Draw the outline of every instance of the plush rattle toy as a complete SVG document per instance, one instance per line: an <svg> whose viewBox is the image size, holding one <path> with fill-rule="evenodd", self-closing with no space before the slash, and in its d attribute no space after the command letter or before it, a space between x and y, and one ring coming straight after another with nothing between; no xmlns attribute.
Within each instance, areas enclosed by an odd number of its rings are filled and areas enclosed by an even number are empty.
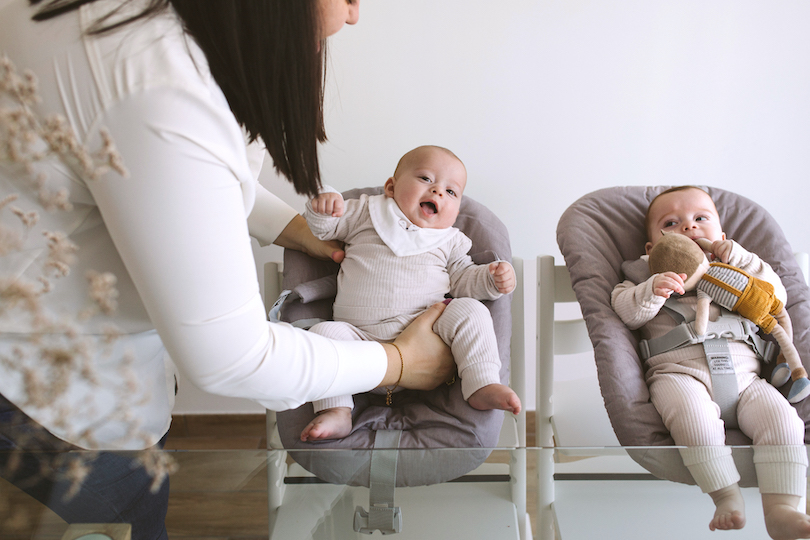
<svg viewBox="0 0 810 540"><path fill-rule="evenodd" d="M775 296L772 284L749 275L739 268L719 262L709 262L703 250L710 251L712 243L705 239L692 240L681 234L669 233L659 240L651 251L649 259L650 271L654 274L668 271L688 275L683 287L688 291L695 289L706 294L699 294L694 325L695 333L700 336L706 335L710 305L713 300L723 307L750 320L767 333L775 337L785 361L778 364L773 371L771 383L778 387L783 385L790 379L794 380L787 399L792 403L797 403L810 395L810 381L792 341L792 326L789 315L782 302Z"/></svg>

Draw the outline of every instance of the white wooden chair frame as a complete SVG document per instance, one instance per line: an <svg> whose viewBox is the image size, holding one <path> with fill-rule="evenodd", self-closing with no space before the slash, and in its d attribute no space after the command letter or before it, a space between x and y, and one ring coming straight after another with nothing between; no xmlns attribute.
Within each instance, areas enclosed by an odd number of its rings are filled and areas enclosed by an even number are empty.
<svg viewBox="0 0 810 540"><path fill-rule="evenodd" d="M516 526L503 537L524 540L531 540L532 534L526 506L527 485L526 478L526 416L525 409L518 415L505 413L504 423L498 444L498 449L509 449L511 461L508 465L508 486L503 486L499 493L508 493ZM512 305L513 329L511 343L511 378L510 385L526 405L525 352L533 345L529 340L535 339L534 324L526 324L525 309L527 295L534 295L533 287L525 288L523 277L523 261L517 258L513 262L517 276L517 289L513 292ZM279 518L290 488L284 481L288 473L295 465L287 465L287 455L282 446L278 435L275 412L267 410L268 472L268 501L270 516L270 538L287 539L286 533L281 529L283 520ZM452 505L454 497L447 497L444 490L440 502L448 518L442 523L433 524L436 538L454 538L458 532L454 526L463 518L457 513L465 510ZM265 304L268 310L281 292L281 264L265 263L263 280ZM504 466L500 464L485 463L464 477L472 479L478 474L490 474L493 466ZM408 534L408 524L416 523L418 519L406 514L402 533L396 536L402 539L411 538ZM424 497L431 497L434 485L416 488L398 488L410 490L422 490ZM464 537L494 540L493 533L482 526L479 537ZM470 484L464 483L442 484L450 489L469 489ZM487 520L479 515L469 518L483 523ZM350 529L343 538L352 538ZM408 509L403 503L403 512L407 514ZM322 516L314 516L315 521ZM275 530L278 523L280 530Z"/></svg>

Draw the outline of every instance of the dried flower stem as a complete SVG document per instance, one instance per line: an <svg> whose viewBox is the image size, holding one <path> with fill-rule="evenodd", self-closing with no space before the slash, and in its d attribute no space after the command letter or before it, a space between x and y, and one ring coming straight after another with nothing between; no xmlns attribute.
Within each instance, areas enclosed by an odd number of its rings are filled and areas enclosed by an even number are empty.
<svg viewBox="0 0 810 540"><path fill-rule="evenodd" d="M90 305L77 314L54 315L45 309L44 296L50 294L59 278L68 275L77 255L78 246L62 231L44 231L47 251L39 276L27 277L15 274L0 275L0 317L27 326L28 337L7 354L0 354L0 364L19 374L26 396L25 405L50 409L56 412L56 424L68 429L72 418L83 415L100 417L99 422L125 422L128 427L125 437L149 441L148 435L141 432L140 419L131 417L131 403L121 399L113 411L75 410L89 405L76 405L71 408L59 404L77 378L93 387L101 384L93 366L93 358L109 353L121 332L113 327L105 327L101 339L82 335L77 324L98 314L111 315L117 309L118 294L115 275L107 272L87 272ZM34 107L40 102L37 79L29 70L19 73L8 57L0 53L0 167L21 181L20 187L30 191L45 211L73 211L68 189L50 186L47 176L38 171L38 164L56 160L73 170L79 177L94 181L112 171L126 177L128 173L109 133L100 129L101 148L91 152L78 138L65 118L57 114L39 118ZM37 211L21 209L14 204L20 197L16 194L0 195L0 216L13 215L16 219L0 219L0 257L11 257L21 252L39 219ZM70 481L69 497L77 494L89 472L94 453L62 454L42 467L41 476ZM157 489L168 474L176 470L176 464L165 454L151 449L144 451L138 461L154 477L153 490ZM143 395L131 366L131 358L126 356L121 363L119 387L109 389L121 396ZM93 435L97 424L73 436L78 444L90 448L99 446ZM36 447L36 440L18 441L23 449L29 441ZM14 456L6 465L14 466Z"/></svg>

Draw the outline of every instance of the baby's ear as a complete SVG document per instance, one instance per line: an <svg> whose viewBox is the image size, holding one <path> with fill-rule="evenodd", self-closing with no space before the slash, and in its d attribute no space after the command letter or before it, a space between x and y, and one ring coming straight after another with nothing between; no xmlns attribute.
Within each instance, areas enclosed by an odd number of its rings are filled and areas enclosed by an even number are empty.
<svg viewBox="0 0 810 540"><path fill-rule="evenodd" d="M392 176L385 182L384 187L384 193L387 197L392 198L393 198L394 194L394 186L395 180Z"/></svg>

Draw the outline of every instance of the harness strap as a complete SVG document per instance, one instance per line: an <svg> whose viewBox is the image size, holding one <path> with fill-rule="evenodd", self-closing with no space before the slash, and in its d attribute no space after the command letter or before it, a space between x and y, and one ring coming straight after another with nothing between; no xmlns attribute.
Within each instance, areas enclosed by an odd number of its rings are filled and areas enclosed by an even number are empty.
<svg viewBox="0 0 810 540"><path fill-rule="evenodd" d="M696 334L692 323L683 322L663 336L649 340L641 340L640 345L640 354L643 361L653 356L688 345L702 343L707 339L732 339L746 341L764 361L769 362L776 357L777 347L773 342L762 339L756 332L756 328L749 320L729 314L708 323L707 332L703 337Z"/></svg>
<svg viewBox="0 0 810 540"><path fill-rule="evenodd" d="M371 534L378 529L384 535L402 532L402 516L400 507L394 507L394 495L396 484L396 477L399 441L402 434L401 430L377 430L375 436L374 450L372 450L370 466L370 481L369 510L365 511L360 505L356 507L354 519L354 531L366 534Z"/></svg>
<svg viewBox="0 0 810 540"><path fill-rule="evenodd" d="M737 315L723 311L721 316L715 322L709 321L706 335L700 336L695 333L693 323L695 316L694 310L680 303L674 298L669 298L664 307L673 318L681 324L663 336L650 340L644 340L640 343L641 355L644 360L656 355L688 345L702 343L707 360L712 383L712 398L720 409L722 419L727 427L738 427L736 409L739 397L736 374L728 345L728 338L747 340L750 344L756 328L750 325L747 320Z"/></svg>
<svg viewBox="0 0 810 540"><path fill-rule="evenodd" d="M728 340L724 338L704 340L703 344L710 371L712 383L712 398L719 407L721 412L720 416L727 427L738 428L736 409L739 398L739 393L736 374L728 345Z"/></svg>

